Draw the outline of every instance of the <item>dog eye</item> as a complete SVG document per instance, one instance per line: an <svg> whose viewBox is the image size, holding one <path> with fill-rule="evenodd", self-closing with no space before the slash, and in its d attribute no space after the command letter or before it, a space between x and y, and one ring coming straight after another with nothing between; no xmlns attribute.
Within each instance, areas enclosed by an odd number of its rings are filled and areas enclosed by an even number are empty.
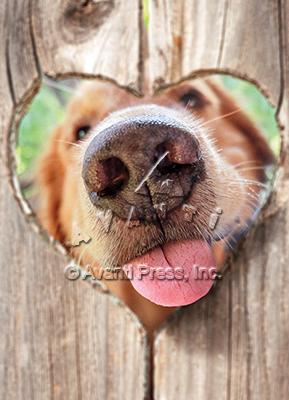
<svg viewBox="0 0 289 400"><path fill-rule="evenodd" d="M86 125L84 126L79 127L76 131L76 140L78 141L84 139L84 138L90 130L92 126Z"/></svg>
<svg viewBox="0 0 289 400"><path fill-rule="evenodd" d="M203 106L205 102L204 101L203 96L196 90L192 89L184 94L180 97L180 101L185 107L198 108Z"/></svg>

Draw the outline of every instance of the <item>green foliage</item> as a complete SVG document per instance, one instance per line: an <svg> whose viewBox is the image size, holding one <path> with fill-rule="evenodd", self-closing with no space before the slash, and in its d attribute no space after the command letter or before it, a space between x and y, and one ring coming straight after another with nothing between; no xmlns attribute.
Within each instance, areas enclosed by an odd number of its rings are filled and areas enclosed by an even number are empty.
<svg viewBox="0 0 289 400"><path fill-rule="evenodd" d="M49 135L53 129L62 119L64 115L64 108L53 91L45 85L43 85L31 104L27 113L21 121L19 129L18 142L16 150L17 171L20 175L29 172L32 168L35 161L38 157L41 151L47 142L47 135Z"/></svg>
<svg viewBox="0 0 289 400"><path fill-rule="evenodd" d="M279 128L275 118L275 114L276 110L270 105L268 101L254 85L246 81L227 75L223 75L221 79L224 85L230 93L237 101L241 108L245 110L255 123L261 130L268 140L271 148L277 156L280 150L280 141Z"/></svg>

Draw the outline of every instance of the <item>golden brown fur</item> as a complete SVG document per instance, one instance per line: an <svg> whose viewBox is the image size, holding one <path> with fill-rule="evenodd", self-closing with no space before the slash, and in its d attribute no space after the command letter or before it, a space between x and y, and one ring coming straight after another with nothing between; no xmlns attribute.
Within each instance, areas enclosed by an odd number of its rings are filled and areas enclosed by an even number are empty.
<svg viewBox="0 0 289 400"><path fill-rule="evenodd" d="M82 155L90 139L86 139L83 143L76 143L75 133L80 126L98 126L110 113L128 107L140 105L136 112L140 112L142 105L151 103L174 109L181 112L185 108L179 101L188 91L195 90L197 94L197 103L187 107L186 114L193 113L202 120L205 132L202 144L204 150L209 145L208 153L212 159L207 162L216 193L226 191L225 182L235 178L235 183L228 195L229 199L223 199L222 208L228 211L227 214L235 213L235 202L246 203L250 198L247 191L259 191L258 185L251 184L249 188L245 185L238 187L238 178L245 178L249 180L263 182L265 178L263 167L274 162L274 158L262 134L243 111L236 112L238 106L230 96L212 79L187 82L166 90L157 95L140 99L108 83L91 83L83 85L68 106L66 117L62 124L56 128L50 138L48 148L41 160L39 175L41 191L41 208L40 215L42 223L49 233L64 244L71 241L78 231L94 236L94 243L73 248L73 255L80 260L82 264L96 264L99 269L107 262L107 253L117 252L118 261L129 258L128 254L133 255L128 244L124 251L124 246L118 248L119 234L123 229L122 221L115 221L113 231L108 238L114 247L110 249L108 239L98 227L91 229L92 207L88 205L80 175ZM172 309L155 305L138 294L128 281L105 281L106 285L136 313L151 331L163 321ZM152 230L145 231L143 227L135 230L129 239L135 247L140 237L156 235ZM215 245L215 252L220 265L224 259L224 242ZM253 210L249 207L244 205L243 220L249 218ZM125 118L126 114L120 116L116 114L116 118ZM226 179L221 179L222 174L226 174ZM210 138L214 139L215 143L211 144ZM178 219L177 211L173 218ZM106 254L102 249L107 248ZM219 168L220 172L214 171Z"/></svg>

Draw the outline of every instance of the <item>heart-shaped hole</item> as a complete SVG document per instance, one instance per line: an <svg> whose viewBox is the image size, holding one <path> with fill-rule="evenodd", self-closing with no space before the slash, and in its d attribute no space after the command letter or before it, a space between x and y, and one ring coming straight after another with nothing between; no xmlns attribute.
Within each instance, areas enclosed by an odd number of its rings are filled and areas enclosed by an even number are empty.
<svg viewBox="0 0 289 400"><path fill-rule="evenodd" d="M183 82L152 96L148 94L140 99L108 82L71 80L58 82L46 79L20 124L17 150L17 170L23 194L45 229L68 249L75 262L64 271L68 279L85 278L101 280L137 314L150 332L160 325L176 307L192 303L205 296L216 281L228 256L256 219L270 192L280 145L279 129L275 119L274 109L254 85L231 76L219 75Z"/></svg>

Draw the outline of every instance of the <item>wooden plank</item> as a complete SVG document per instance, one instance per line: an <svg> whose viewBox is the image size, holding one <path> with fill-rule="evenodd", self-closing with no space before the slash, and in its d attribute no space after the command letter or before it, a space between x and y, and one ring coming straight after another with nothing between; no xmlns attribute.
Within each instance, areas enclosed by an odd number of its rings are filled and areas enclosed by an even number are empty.
<svg viewBox="0 0 289 400"><path fill-rule="evenodd" d="M37 87L42 69L52 75L61 73L98 74L107 73L104 78L112 78L120 84L136 87L140 81L137 70L124 69L123 65L118 69L115 65L116 60L130 60L134 66L139 64L139 50L134 51L140 33L136 2L132 2L131 14L128 14L123 2L115 2L115 8L104 22L105 28L100 25L90 29L80 41L74 43L60 33L57 41L57 27L62 16L61 11L70 4L75 5L74 1L52 2L48 6L48 2L6 1L0 4L0 29L1 35L0 58L5 61L0 65L0 87L1 101L0 114L1 140L0 219L1 223L0 240L0 266L1 270L0 291L0 399L95 399L144 398L148 391L148 365L149 351L146 332L131 312L110 295L84 282L70 282L63 277L63 270L67 262L66 257L55 251L47 241L31 229L13 196L9 181L11 177L6 164L14 161L8 157L8 145L16 142L14 133L8 138L10 124L14 126L27 102ZM114 29L108 30L110 17L112 24L118 23L116 30L120 40L117 48ZM131 20L120 29L122 16ZM94 6L88 5L89 16ZM77 18L83 18L81 10ZM129 47L129 56L124 54ZM70 32L73 38L73 24Z"/></svg>
<svg viewBox="0 0 289 400"><path fill-rule="evenodd" d="M81 75L91 75L105 77L133 90L139 91L141 83L141 35L140 28L142 15L140 0L132 0L128 2L119 0L94 1L96 0L80 1L72 0L68 1L60 0L49 2L42 0L33 3L32 13L32 21L37 52L42 69L51 76L62 74L70 74L74 71Z"/></svg>
<svg viewBox="0 0 289 400"><path fill-rule="evenodd" d="M226 1L211 2L210 0L205 0L201 2L186 0L175 1L165 0L149 1L149 14L150 18L149 31L149 52L150 60L149 64L152 83L155 88L178 81L191 75L193 71L216 67L219 51L217 44L221 42L222 38L223 23Z"/></svg>
<svg viewBox="0 0 289 400"><path fill-rule="evenodd" d="M288 244L289 240L289 155L289 99L286 89L289 83L289 50L288 31L289 5L288 1L280 2L278 10L276 2L249 2L229 1L223 37L224 41L221 55L216 60L215 68L219 64L223 69L237 71L242 75L248 75L269 90L271 100L280 105L280 119L285 126L283 144L283 154L275 189L270 206L263 214L257 227L251 234L224 278L210 296L184 310L161 329L156 339L154 357L154 379L155 399L220 399L240 400L275 399L286 400L289 395L287 372L289 365L289 341L288 337L289 325L289 282L287 273L289 262ZM188 74L194 71L214 67L210 58L221 45L218 34L215 39L207 48L207 57L195 60L181 69ZM168 69L161 69L161 57L155 59L154 75L162 83L169 83L173 80L169 72L173 64L169 54L164 53ZM191 54L198 51L195 37L191 36ZM185 17L187 21L199 21L199 15ZM157 2L152 6L161 8L165 2ZM280 68L280 48L284 49ZM180 79L181 75L175 75L174 80ZM212 26L211 30L215 33L216 26ZM205 11L210 15L210 8ZM278 20L281 24L278 28Z"/></svg>
<svg viewBox="0 0 289 400"><path fill-rule="evenodd" d="M90 399L111 399L144 397L147 376L146 357L147 347L145 331L126 308L119 305L110 295L102 293L83 282L68 282L62 272L66 260L50 248L44 241L28 229L27 225L11 197L9 189L1 181L1 221L6 228L1 237L1 270L3 274L1 281L1 354L2 366L0 394L1 399L73 399L77 398Z"/></svg>
<svg viewBox="0 0 289 400"><path fill-rule="evenodd" d="M252 2L239 0L225 0L213 2L209 0L199 1L182 0L175 2L168 0L150 0L150 30L149 34L150 74L154 89L194 76L197 72L200 75L218 69L246 77L254 81L258 80L264 89L270 94L272 101L278 102L278 97L280 90L280 83L278 79L272 80L272 76L280 77L279 36L279 22L278 3L267 0L260 0Z"/></svg>
<svg viewBox="0 0 289 400"><path fill-rule="evenodd" d="M159 334L155 347L155 399L193 398L200 399L276 399L287 400L289 392L287 374L289 364L288 349L289 310L288 306L289 298L288 292L289 283L287 271L289 257L288 244L288 209L283 209L273 218L260 225L251 237L238 260L212 295L187 309ZM287 234L283 236L280 232Z"/></svg>
<svg viewBox="0 0 289 400"><path fill-rule="evenodd" d="M216 399L226 399L226 390L229 353L229 342L226 333L229 329L230 322L227 317L227 310L229 302L229 290L222 287L214 296L210 296L205 300L183 309L173 317L171 321L164 326L157 337L154 348L154 391L155 399Z"/></svg>
<svg viewBox="0 0 289 400"><path fill-rule="evenodd" d="M8 188L1 184L2 209L1 220L6 226L6 234L1 241L1 270L3 274L1 281L1 303L3 310L0 316L3 369L1 378L0 399L64 399L82 398L87 399L111 399L144 397L147 376L146 357L147 346L145 332L128 310L120 306L110 296L90 287L88 283L66 281L62 273L65 260L33 233L27 230L27 226L15 205L13 199L6 195Z"/></svg>
<svg viewBox="0 0 289 400"><path fill-rule="evenodd" d="M280 51L281 53L279 27L280 3L268 0L263 1L245 2L241 0L228 0L224 25L222 42L220 44L220 53L218 63L218 67L228 71L232 71L250 80L258 82L270 97L273 102L277 105L281 88L280 75Z"/></svg>

